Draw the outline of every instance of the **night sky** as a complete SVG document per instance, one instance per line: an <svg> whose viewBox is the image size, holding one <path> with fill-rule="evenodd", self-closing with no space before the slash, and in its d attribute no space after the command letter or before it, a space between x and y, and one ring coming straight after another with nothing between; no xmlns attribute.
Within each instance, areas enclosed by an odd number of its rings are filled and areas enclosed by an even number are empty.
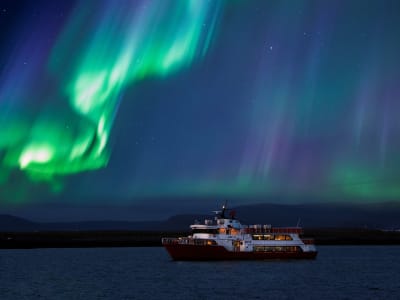
<svg viewBox="0 0 400 300"><path fill-rule="evenodd" d="M306 202L347 202L352 203L400 201L400 1L310 1L220 0L50 1L0 1L0 209L41 207L47 203L67 205L138 205L157 203L183 205L204 199L234 199L236 204L259 202L301 203Z"/></svg>

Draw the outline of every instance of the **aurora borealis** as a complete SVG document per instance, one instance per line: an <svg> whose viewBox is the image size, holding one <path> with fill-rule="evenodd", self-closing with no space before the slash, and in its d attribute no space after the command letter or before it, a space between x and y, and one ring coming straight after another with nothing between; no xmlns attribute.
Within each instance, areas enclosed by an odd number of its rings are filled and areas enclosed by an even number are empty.
<svg viewBox="0 0 400 300"><path fill-rule="evenodd" d="M297 201L398 201L400 194L400 83L400 3L396 1L340 1L140 0L134 1L17 1L1 2L0 15L2 44L0 52L0 205L25 204L55 198L94 201L103 197L120 202L134 202L138 199L199 197L240 198L243 203L255 199Z"/></svg>

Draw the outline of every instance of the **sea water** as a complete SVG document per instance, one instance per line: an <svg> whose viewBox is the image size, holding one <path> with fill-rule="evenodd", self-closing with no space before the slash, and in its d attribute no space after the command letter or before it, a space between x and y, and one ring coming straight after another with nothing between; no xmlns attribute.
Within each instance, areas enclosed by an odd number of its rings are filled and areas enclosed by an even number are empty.
<svg viewBox="0 0 400 300"><path fill-rule="evenodd" d="M173 262L162 247L51 249L13 250L0 250L0 299L163 299L400 299L400 246L320 246L317 260L230 261L208 262Z"/></svg>

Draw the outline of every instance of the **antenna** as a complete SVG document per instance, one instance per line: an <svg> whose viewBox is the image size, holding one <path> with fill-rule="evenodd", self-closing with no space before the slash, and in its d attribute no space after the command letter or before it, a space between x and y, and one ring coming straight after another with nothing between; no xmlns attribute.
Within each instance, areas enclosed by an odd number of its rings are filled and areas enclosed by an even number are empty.
<svg viewBox="0 0 400 300"><path fill-rule="evenodd" d="M301 219L299 216L296 227L300 227Z"/></svg>
<svg viewBox="0 0 400 300"><path fill-rule="evenodd" d="M225 200L225 202L222 208L225 209L226 209L227 205L227 202L229 201Z"/></svg>
<svg viewBox="0 0 400 300"><path fill-rule="evenodd" d="M227 208L227 200L225 200L225 204L222 206L221 217L221 218L225 218L225 212Z"/></svg>

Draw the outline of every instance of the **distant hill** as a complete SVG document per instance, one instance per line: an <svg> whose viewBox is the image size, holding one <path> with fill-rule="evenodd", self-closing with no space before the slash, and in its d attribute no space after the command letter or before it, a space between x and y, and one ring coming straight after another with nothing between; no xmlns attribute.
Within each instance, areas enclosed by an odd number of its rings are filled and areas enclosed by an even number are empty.
<svg viewBox="0 0 400 300"><path fill-rule="evenodd" d="M203 219L208 216L183 215L175 216L163 221L140 221L136 222L122 221L113 221L109 220L99 221L75 222L53 222L43 223L30 221L22 218L8 215L0 215L0 232L22 232L45 231L82 231L99 230L103 231L110 230L127 230L150 231L185 231L189 230L189 225L192 224L195 219Z"/></svg>
<svg viewBox="0 0 400 300"><path fill-rule="evenodd" d="M0 215L0 231L33 231L38 229L38 223L32 222L28 220L21 218L9 215Z"/></svg>
<svg viewBox="0 0 400 300"><path fill-rule="evenodd" d="M383 204L366 204L358 205L336 204L309 204L295 205L273 204L256 204L239 206L231 209L236 210L236 216L245 224L271 224L274 226L295 226L299 223L303 228L325 228L330 227L396 229L400 228L400 205L396 203L387 203ZM173 216L166 220L162 221L115 221L109 220L101 221L40 223L9 215L0 215L0 231L16 231L20 232L27 231L74 231L97 230L138 230L159 231L188 230L190 225L196 219L201 221L205 218L212 218L212 215L181 214Z"/></svg>

